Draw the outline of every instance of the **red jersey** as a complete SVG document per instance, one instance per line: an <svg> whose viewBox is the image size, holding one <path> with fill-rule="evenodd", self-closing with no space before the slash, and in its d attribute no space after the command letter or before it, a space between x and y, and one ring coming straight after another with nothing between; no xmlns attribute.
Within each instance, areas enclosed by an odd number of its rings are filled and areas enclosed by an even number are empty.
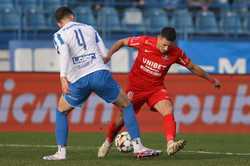
<svg viewBox="0 0 250 166"><path fill-rule="evenodd" d="M131 90L135 92L141 92L145 91L150 92L163 88L163 84L164 78L172 64L177 63L186 67L190 60L181 49L175 46L169 47L167 55L162 54L156 46L157 42L157 38L148 36L139 36L137 37L130 37L128 43L129 46L138 49L138 54L135 61L129 74L129 79L128 90Z"/></svg>

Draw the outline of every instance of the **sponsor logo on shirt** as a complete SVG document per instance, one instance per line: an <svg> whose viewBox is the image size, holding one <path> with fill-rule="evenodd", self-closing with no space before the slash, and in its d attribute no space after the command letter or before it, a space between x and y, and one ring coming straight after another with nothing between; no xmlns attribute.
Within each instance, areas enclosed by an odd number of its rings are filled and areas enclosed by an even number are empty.
<svg viewBox="0 0 250 166"><path fill-rule="evenodd" d="M87 64L91 63L95 58L96 60L96 56L95 53L89 53L91 54L79 55L81 56L72 57L73 63L74 64L82 64L89 63Z"/></svg>
<svg viewBox="0 0 250 166"><path fill-rule="evenodd" d="M149 67L153 69L157 69L155 70L160 71L163 67L163 69L167 67L164 65L162 65L158 63L153 61L146 58L143 58L143 63L144 65Z"/></svg>
<svg viewBox="0 0 250 166"><path fill-rule="evenodd" d="M143 58L143 64L141 64L140 69L141 69L146 72L152 75L159 77L162 75L161 71L163 71L167 66L159 64L159 63L153 61L146 58Z"/></svg>

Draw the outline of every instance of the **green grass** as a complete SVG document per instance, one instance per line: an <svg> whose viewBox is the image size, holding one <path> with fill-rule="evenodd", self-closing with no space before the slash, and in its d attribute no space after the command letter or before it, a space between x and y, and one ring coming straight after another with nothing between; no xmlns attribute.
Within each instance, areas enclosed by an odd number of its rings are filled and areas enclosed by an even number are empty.
<svg viewBox="0 0 250 166"><path fill-rule="evenodd" d="M185 151L180 152L171 158L164 153L158 157L140 160L136 159L130 154L118 153L114 147L108 157L104 159L98 159L96 156L98 146L103 142L103 134L97 133L71 133L69 139L68 159L65 161L44 161L40 159L44 155L55 153L56 148L44 146L39 147L35 146L27 147L6 146L11 144L28 145L54 145L54 135L46 133L0 133L0 166L77 166L126 166L135 166L139 165L148 166L159 166L163 165L170 166L213 166L217 165L222 166L245 166L250 165L250 154L245 154L250 152L250 140L249 142L250 135L178 135L178 136L188 141ZM164 150L165 148L164 137L160 134L152 134L148 133L143 135L144 144L150 147L157 148ZM214 152L221 152L221 154L201 154L188 151L198 151L200 150ZM226 155L225 152L238 153L244 153L239 155Z"/></svg>

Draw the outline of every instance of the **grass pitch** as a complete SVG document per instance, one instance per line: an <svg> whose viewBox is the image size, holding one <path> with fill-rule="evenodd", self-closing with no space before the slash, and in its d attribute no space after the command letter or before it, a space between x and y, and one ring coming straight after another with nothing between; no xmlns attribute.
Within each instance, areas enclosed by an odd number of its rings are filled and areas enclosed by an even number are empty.
<svg viewBox="0 0 250 166"><path fill-rule="evenodd" d="M165 152L158 157L145 159L136 159L129 153L120 153L114 147L108 157L103 159L97 159L97 150L104 138L102 133L70 133L67 160L63 161L44 161L40 158L44 155L52 154L56 151L56 147L54 146L55 140L53 133L0 133L0 166L140 166L164 166L217 166L250 166L250 135L178 135L178 138L183 138L188 141L185 149L174 156L168 157ZM142 137L145 145L149 147L165 150L165 144L163 136L160 134L144 133Z"/></svg>

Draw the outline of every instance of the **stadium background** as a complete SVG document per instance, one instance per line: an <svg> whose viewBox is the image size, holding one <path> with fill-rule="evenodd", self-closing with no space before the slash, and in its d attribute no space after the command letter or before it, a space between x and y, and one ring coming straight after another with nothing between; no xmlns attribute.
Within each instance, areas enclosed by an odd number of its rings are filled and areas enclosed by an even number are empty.
<svg viewBox="0 0 250 166"><path fill-rule="evenodd" d="M93 25L100 33L108 49L117 40L124 37L144 34L149 35L155 35L164 26L173 26L177 29L178 35L177 43L195 63L199 65L222 82L222 89L218 91L205 81L192 75L188 71L177 65L171 66L170 75L166 77L166 85L174 102L175 114L178 126L178 132L197 143L196 136L206 141L208 147L220 146L223 141L232 144L236 138L240 139L242 144L241 148L228 149L229 151L240 152L248 152L246 140L250 131L250 44L250 2L245 0L115 0L0 0L0 126L1 148L14 143L42 143L35 140L42 135L32 132L48 132L51 140L43 143L53 144L53 130L55 118L54 114L60 93L59 76L59 61L53 46L53 33L57 30L53 18L53 12L58 6L65 5L72 7L76 14L78 21ZM112 105L108 104L93 94L85 104L70 114L70 130L84 133L106 131L106 124L116 116L118 111ZM127 79L127 74L132 64L136 54L135 50L123 48L111 60L110 66L115 78L125 87ZM156 113L149 112L146 105L139 116L140 125L148 140L154 140L147 132L161 133L162 128L161 117ZM32 135L34 140L23 141ZM14 156L7 161L0 157L8 165ZM214 134L205 138L203 134ZM225 133L234 134L223 137ZM185 155L180 157L185 162ZM246 136L238 136L239 132ZM228 151L227 147L221 151ZM215 141L209 143L209 139ZM36 139L34 135L39 135Z"/></svg>

